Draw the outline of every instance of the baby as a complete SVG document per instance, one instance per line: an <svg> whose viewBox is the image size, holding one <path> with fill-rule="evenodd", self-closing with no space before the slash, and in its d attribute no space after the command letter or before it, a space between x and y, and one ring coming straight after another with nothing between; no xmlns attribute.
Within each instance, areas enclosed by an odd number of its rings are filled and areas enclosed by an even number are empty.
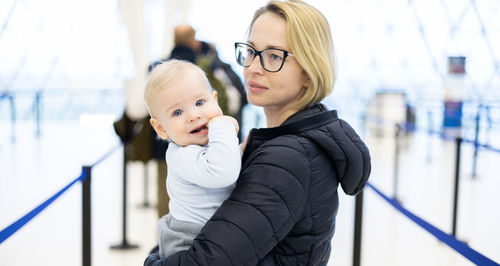
<svg viewBox="0 0 500 266"><path fill-rule="evenodd" d="M154 68L146 84L144 97L151 117L150 122L159 137L170 142L166 154L166 160L168 167L166 186L170 198L169 207L170 212L158 221L158 234L160 257L164 258L179 251L189 249L195 236L197 236L203 226L232 191L240 171L241 163L237 134L239 127L237 121L229 116L224 116L217 102L217 92L212 90L204 72L194 64L185 61L175 60L170 60Z"/></svg>

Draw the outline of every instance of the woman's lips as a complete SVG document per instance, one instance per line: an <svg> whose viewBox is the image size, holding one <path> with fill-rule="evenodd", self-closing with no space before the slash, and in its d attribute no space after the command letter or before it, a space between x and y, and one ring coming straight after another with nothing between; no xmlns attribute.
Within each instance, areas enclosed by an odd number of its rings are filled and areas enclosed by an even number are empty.
<svg viewBox="0 0 500 266"><path fill-rule="evenodd" d="M267 87L261 85L261 84L254 82L248 82L248 83L247 87L249 92L258 93L264 91L268 89Z"/></svg>

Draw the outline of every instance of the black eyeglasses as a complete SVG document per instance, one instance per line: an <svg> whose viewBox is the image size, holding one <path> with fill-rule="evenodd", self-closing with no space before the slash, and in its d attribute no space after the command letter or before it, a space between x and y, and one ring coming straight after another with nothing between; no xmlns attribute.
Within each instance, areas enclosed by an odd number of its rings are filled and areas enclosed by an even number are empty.
<svg viewBox="0 0 500 266"><path fill-rule="evenodd" d="M241 43L237 42L235 45L235 50L236 60L238 64L244 67L250 66L254 60L256 56L260 56L260 62L263 69L269 72L276 72L280 71L284 64L285 60L287 56L293 56L293 54L285 50L280 49L276 48L271 48L265 49L261 51L257 51L256 49L249 45L245 43Z"/></svg>

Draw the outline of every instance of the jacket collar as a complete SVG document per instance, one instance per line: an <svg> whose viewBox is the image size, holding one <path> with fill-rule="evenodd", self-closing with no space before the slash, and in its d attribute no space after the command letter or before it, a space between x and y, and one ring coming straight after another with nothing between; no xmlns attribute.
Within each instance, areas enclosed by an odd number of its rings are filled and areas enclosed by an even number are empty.
<svg viewBox="0 0 500 266"><path fill-rule="evenodd" d="M252 137L258 139L270 139L280 135L289 134L295 134L314 128L330 123L338 119L337 112L334 110L329 112L324 105L320 104L315 104L304 109L292 115L281 125L277 127L269 128L253 129L251 133Z"/></svg>

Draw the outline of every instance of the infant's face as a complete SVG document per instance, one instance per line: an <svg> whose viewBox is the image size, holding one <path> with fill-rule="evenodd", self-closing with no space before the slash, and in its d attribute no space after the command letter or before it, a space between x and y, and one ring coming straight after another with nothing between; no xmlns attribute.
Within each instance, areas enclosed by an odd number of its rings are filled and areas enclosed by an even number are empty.
<svg viewBox="0 0 500 266"><path fill-rule="evenodd" d="M169 138L178 145L182 146L193 145L203 145L208 143L208 129L207 124L210 119L222 115L222 111L219 106L217 101L216 92L212 92L207 81L198 73L191 72L173 84L168 88L161 91L156 95L155 103L157 112L157 119L165 130Z"/></svg>

